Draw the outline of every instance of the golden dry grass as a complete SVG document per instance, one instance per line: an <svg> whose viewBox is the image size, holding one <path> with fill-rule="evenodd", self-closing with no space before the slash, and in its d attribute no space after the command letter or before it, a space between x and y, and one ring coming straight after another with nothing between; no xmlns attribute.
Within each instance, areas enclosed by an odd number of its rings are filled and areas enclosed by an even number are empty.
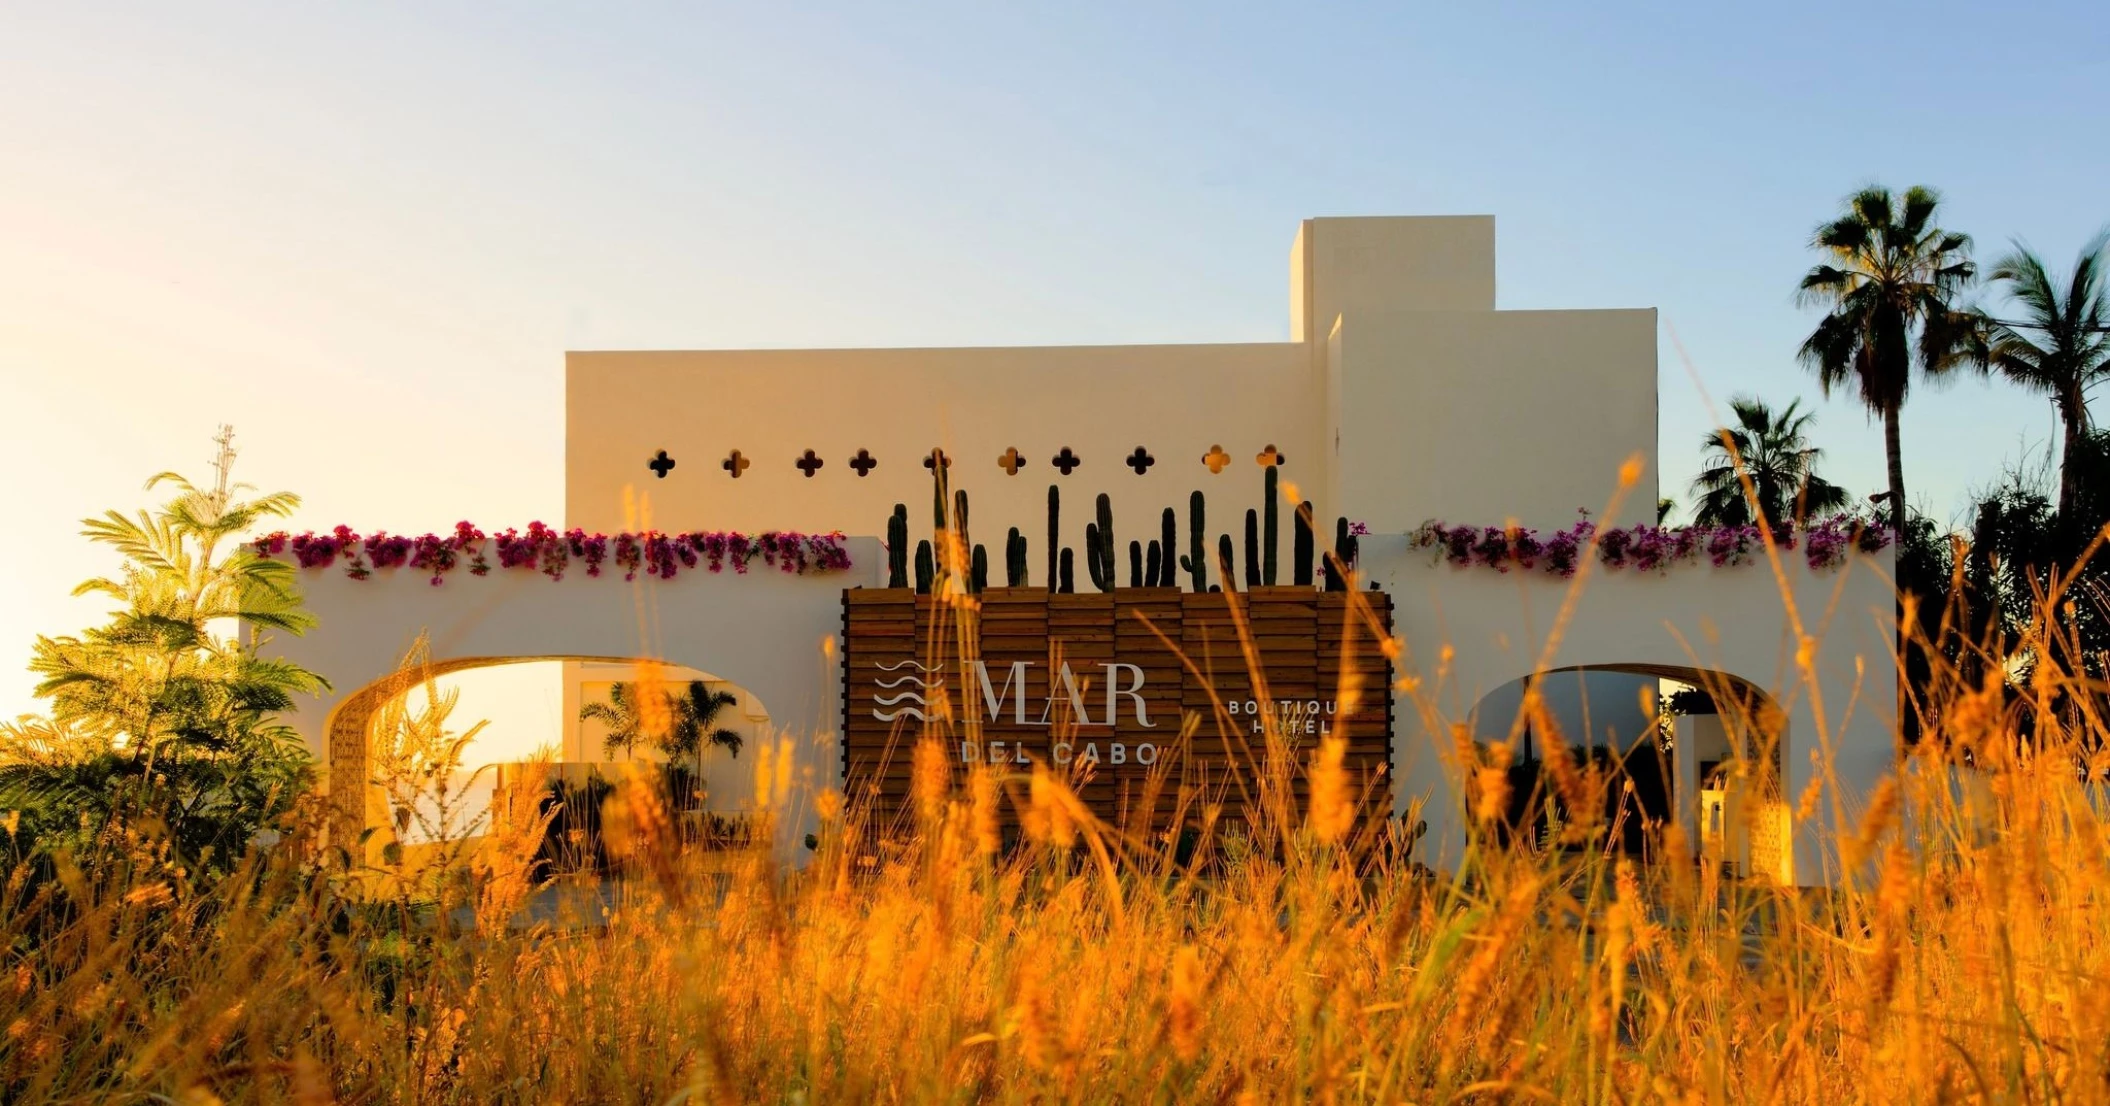
<svg viewBox="0 0 2110 1106"><path fill-rule="evenodd" d="M1638 864L1602 849L1604 826L1583 826L1568 845L1500 844L1486 831L1501 804L1467 798L1477 838L1459 870L1438 876L1347 832L1351 786L1327 747L1261 764L1255 810L1188 809L1208 831L1186 864L1166 836L1096 825L1059 776L959 774L932 748L917 750L912 823L885 834L832 794L813 862L789 871L764 854L687 851L651 788L632 778L611 799L608 836L625 864L618 909L604 924L513 926L534 816L519 809L455 876L360 898L361 873L298 833L221 884L200 890L158 868L147 836L134 866L31 884L18 870L0 906L7 962L0 978L0 1085L8 1101L670 1102L1354 1101L1359 1102L2110 1102L2110 848L2103 815L2104 686L2074 674L2048 632L2027 644L2037 668L2025 687L1969 682L1946 670L1926 696L1937 725L1834 849L1855 880L1829 892L1730 882L1685 862ZM1559 763L1547 775L1586 811L1607 780ZM1288 809L1282 775L1309 771L1312 810ZM1005 852L997 825L1011 803L1027 843ZM1656 831L1660 856L1686 851L1668 826Z"/></svg>

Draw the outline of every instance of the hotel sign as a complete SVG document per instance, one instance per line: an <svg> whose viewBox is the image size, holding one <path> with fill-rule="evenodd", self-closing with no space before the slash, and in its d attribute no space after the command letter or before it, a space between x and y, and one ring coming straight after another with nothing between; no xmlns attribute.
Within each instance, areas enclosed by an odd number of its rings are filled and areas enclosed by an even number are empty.
<svg viewBox="0 0 2110 1106"><path fill-rule="evenodd" d="M979 765L1022 774L1037 764L1069 773L1094 811L1111 818L1139 795L1138 784L1153 771L1169 783L1159 801L1169 803L1179 784L1223 785L1234 765L1250 765L1270 724L1294 745L1299 761L1322 737L1346 736L1351 769L1381 783L1391 762L1390 670L1363 615L1349 616L1354 601L1390 628L1390 601L1383 593L1325 593L1299 588L1263 588L1241 593L1193 595L1167 588L1067 596L1021 587L986 591L977 610L962 612L905 590L851 589L844 596L844 772L853 792L869 791L884 813L906 802L911 749L926 736L940 740L957 769ZM1231 604L1236 603L1266 676L1264 700L1248 668ZM1344 672L1365 690L1353 711L1342 710L1338 691Z"/></svg>

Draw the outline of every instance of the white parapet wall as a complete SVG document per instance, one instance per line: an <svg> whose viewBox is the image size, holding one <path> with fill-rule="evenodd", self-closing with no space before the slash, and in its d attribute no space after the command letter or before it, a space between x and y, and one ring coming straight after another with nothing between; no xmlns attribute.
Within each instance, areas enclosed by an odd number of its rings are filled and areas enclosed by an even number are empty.
<svg viewBox="0 0 2110 1106"><path fill-rule="evenodd" d="M391 690L398 667L420 633L427 635L434 674L528 660L632 661L643 657L710 673L738 685L760 702L778 728L779 744L749 755L792 758L786 793L776 797L779 850L794 858L814 824L814 796L837 783L836 737L840 724L841 589L884 583L885 554L874 538L846 539L852 566L848 571L787 573L756 560L745 573L689 569L666 581L640 574L632 581L611 565L595 578L575 561L558 581L530 569L495 569L481 578L458 568L436 586L428 573L410 569L376 569L368 579L352 579L340 565L300 571L304 601L320 622L307 636L273 635L267 651L328 678L332 689L320 704L304 703L288 718L324 765L362 762L367 719ZM340 797L349 781L330 777L325 783Z"/></svg>

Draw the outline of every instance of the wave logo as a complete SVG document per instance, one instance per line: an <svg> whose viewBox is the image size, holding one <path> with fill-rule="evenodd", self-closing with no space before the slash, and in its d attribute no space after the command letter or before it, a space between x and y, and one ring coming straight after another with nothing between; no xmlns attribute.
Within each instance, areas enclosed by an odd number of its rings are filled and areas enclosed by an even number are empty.
<svg viewBox="0 0 2110 1106"><path fill-rule="evenodd" d="M890 678L885 674L875 681L874 710L870 713L873 719L886 723L905 717L920 722L929 720L924 709L927 705L925 696L928 688L924 674L930 670L915 660L905 660L892 665L881 663L876 666L882 674L904 673Z"/></svg>

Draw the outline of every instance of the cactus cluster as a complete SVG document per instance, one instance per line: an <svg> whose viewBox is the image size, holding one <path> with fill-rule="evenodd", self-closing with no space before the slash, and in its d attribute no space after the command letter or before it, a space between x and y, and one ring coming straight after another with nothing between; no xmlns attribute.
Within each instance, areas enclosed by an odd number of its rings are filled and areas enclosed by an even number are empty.
<svg viewBox="0 0 2110 1106"><path fill-rule="evenodd" d="M1205 497L1199 489L1191 493L1186 553L1178 552L1178 519L1173 507L1163 508L1157 538L1127 543L1127 587L1179 587L1182 570L1194 593L1239 589L1238 550L1231 534L1219 534L1213 555L1222 584L1211 584ZM968 492L950 490L944 465L933 466L933 539L918 543L913 557L913 586L923 595L944 590L952 574L964 574L966 588L977 595L989 586L989 551L970 540ZM1338 519L1333 550L1318 550L1311 502L1292 502L1292 584L1310 588L1321 573L1326 591L1346 590L1358 549L1346 518ZM1264 469L1262 504L1245 512L1242 587L1274 586L1278 581L1280 477L1275 465ZM1094 518L1085 525L1083 553L1090 584L1103 593L1120 587L1111 497L1101 492L1096 498ZM1074 593L1074 551L1062 545L1060 488L1051 483L1048 493L1046 586L1051 592ZM907 508L897 503L887 522L888 587L911 586ZM1028 586L1028 542L1018 527L1010 527L1004 543L1004 584L1014 587Z"/></svg>

